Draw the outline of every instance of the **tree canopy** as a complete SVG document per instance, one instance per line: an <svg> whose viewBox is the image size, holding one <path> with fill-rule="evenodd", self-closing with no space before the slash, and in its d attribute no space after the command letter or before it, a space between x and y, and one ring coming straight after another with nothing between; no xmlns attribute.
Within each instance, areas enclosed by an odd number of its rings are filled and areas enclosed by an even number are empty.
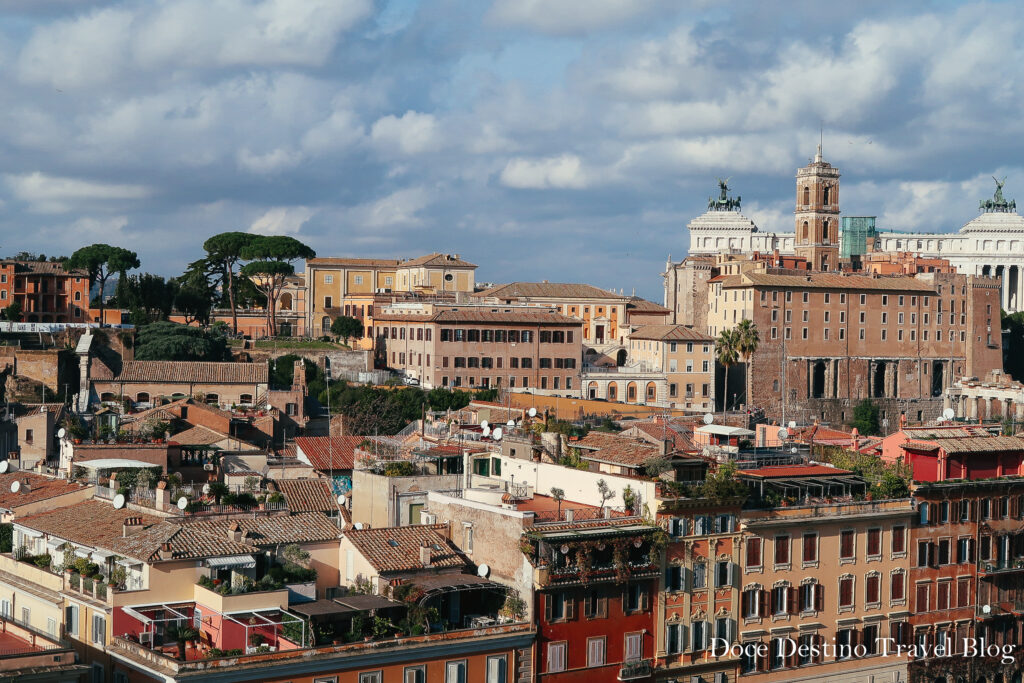
<svg viewBox="0 0 1024 683"><path fill-rule="evenodd" d="M100 325L104 324L103 317L105 307L105 287L108 279L112 274L117 273L123 278L125 273L129 270L139 268L140 262L136 253L127 249L102 243L96 243L76 250L63 264L65 270L70 271L78 269L85 271L91 287L95 285L99 286Z"/></svg>
<svg viewBox="0 0 1024 683"><path fill-rule="evenodd" d="M147 324L139 329L136 345L135 358L139 360L198 361L224 361L231 359L226 337L215 328L207 329L163 321Z"/></svg>
<svg viewBox="0 0 1024 683"><path fill-rule="evenodd" d="M257 236L248 233L235 231L220 233L211 237L204 242L203 247L207 254L205 261L208 271L210 265L215 265L220 274L222 290L226 290L232 315L232 332L237 333L238 329L237 322L235 287L235 266L243 258L242 253ZM196 262L190 267L194 267L201 262Z"/></svg>
<svg viewBox="0 0 1024 683"><path fill-rule="evenodd" d="M294 260L314 258L316 254L313 249L296 239L288 236L251 236L252 240L239 250L240 257L249 262L242 268L242 272L267 299L267 328L269 336L276 336L276 303L288 276L294 274Z"/></svg>
<svg viewBox="0 0 1024 683"><path fill-rule="evenodd" d="M331 332L344 340L346 345L350 338L361 338L363 335L363 325L360 320L350 316L338 316L333 322L331 326Z"/></svg>
<svg viewBox="0 0 1024 683"><path fill-rule="evenodd" d="M851 426L857 429L861 435L878 435L880 431L879 410L878 406L869 399L863 399L854 409L853 419Z"/></svg>

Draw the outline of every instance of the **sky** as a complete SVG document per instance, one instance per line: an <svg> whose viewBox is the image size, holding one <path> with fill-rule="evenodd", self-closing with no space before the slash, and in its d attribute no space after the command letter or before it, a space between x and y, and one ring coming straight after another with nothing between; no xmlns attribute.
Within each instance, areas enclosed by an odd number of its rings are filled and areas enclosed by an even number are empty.
<svg viewBox="0 0 1024 683"><path fill-rule="evenodd" d="M2 0L0 12L0 255L28 251L59 256L96 241L137 250L144 271L174 276L203 254L201 244L226 229L295 236L324 256L415 257L429 252L456 253L479 265L477 281L539 280L584 282L660 300L665 259L681 260L688 247L686 223L703 211L719 177L727 177L746 214L765 230L793 231L794 171L807 163L822 135L825 159L842 170L840 201L844 215L877 215L880 229L954 231L977 214L978 200L993 194L992 175L1007 176L1006 197L1024 199L1024 82L1024 4L857 0L853 3L788 0L156 0L97 2L80 0Z"/></svg>

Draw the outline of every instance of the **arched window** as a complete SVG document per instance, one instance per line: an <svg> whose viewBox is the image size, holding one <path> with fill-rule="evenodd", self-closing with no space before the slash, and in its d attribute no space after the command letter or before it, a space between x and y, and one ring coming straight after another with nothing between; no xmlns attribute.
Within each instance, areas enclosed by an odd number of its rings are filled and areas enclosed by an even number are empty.
<svg viewBox="0 0 1024 683"><path fill-rule="evenodd" d="M822 237L823 241L827 241L829 238L829 222L827 218L823 222Z"/></svg>
<svg viewBox="0 0 1024 683"><path fill-rule="evenodd" d="M279 308L282 310L291 310L292 306L292 295L289 293L283 293L280 298Z"/></svg>
<svg viewBox="0 0 1024 683"><path fill-rule="evenodd" d="M830 202L831 194L831 186L825 185L823 192L823 204L827 206L832 202Z"/></svg>
<svg viewBox="0 0 1024 683"><path fill-rule="evenodd" d="M632 382L627 385L627 401L636 401L637 389L636 384Z"/></svg>
<svg viewBox="0 0 1024 683"><path fill-rule="evenodd" d="M205 399L205 403L209 405L215 405L219 404L219 395L215 393L209 393L211 394L206 394Z"/></svg>
<svg viewBox="0 0 1024 683"><path fill-rule="evenodd" d="M252 405L253 401L253 396L250 394L241 394L239 397L239 403L243 405Z"/></svg>
<svg viewBox="0 0 1024 683"><path fill-rule="evenodd" d="M804 221L802 227L802 237L801 235L802 241L806 244L809 240L809 223L806 221Z"/></svg>
<svg viewBox="0 0 1024 683"><path fill-rule="evenodd" d="M617 385L614 381L608 384L607 399L610 401L617 401Z"/></svg>
<svg viewBox="0 0 1024 683"><path fill-rule="evenodd" d="M808 186L805 186L803 192L803 205L810 205L810 190Z"/></svg>
<svg viewBox="0 0 1024 683"><path fill-rule="evenodd" d="M332 324L331 320L328 316L324 316L322 320L321 327L323 334L330 334L331 324Z"/></svg>
<svg viewBox="0 0 1024 683"><path fill-rule="evenodd" d="M150 394L147 392L139 392L136 396L136 402L141 403L150 403Z"/></svg>
<svg viewBox="0 0 1024 683"><path fill-rule="evenodd" d="M656 386L654 382L649 382L646 387L646 399L648 402L656 400Z"/></svg>
<svg viewBox="0 0 1024 683"><path fill-rule="evenodd" d="M101 402L112 402L116 400L116 394L109 392L103 392L100 397Z"/></svg>

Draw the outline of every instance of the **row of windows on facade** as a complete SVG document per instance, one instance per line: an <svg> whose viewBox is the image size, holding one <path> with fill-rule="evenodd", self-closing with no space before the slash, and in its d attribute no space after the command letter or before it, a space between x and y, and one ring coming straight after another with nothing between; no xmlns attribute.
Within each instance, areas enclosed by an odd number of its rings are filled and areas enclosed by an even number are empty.
<svg viewBox="0 0 1024 683"><path fill-rule="evenodd" d="M816 614L824 611L825 587L818 583L805 582L799 586L775 586L770 589L764 589L758 586L745 589L741 596L741 616L745 619L756 619L778 616ZM838 607L840 611L853 610L856 606L856 579L851 575L843 575L838 580ZM882 577L880 572L871 572L864 577L864 596L865 608L880 608L882 600L881 589ZM906 601L906 574L902 569L890 573L890 604L897 604Z"/></svg>
<svg viewBox="0 0 1024 683"><path fill-rule="evenodd" d="M910 307L916 307L918 302L918 295L891 295L883 294L881 298L881 306L889 306L891 296L900 308L904 306L909 298ZM766 303L770 292L772 303L777 303L780 291L784 292L786 303L792 303L793 297L793 290L777 290L759 289L760 303ZM943 286L938 284L935 299L938 308L936 312L942 313L942 300ZM746 301L747 289L733 290L733 301ZM831 304L833 293L824 292L820 294L822 304ZM924 308L930 308L932 295L922 295L922 304ZM801 294L801 301L806 304L810 302L811 293L804 290ZM840 304L847 304L847 293L841 291L838 295ZM859 295L859 302L861 306L867 305L867 294L863 293ZM961 285L960 297L966 296L966 285ZM955 285L950 285L950 295L956 296ZM955 310L955 301L951 298L949 305L950 310ZM962 311L966 311L966 300L961 300ZM819 295L815 293L815 300Z"/></svg>
<svg viewBox="0 0 1024 683"><path fill-rule="evenodd" d="M364 275L353 275L353 283L356 285L360 285L364 284ZM331 274L324 274L324 284L334 284L334 276ZM393 285L393 276L384 276L384 283L387 287ZM450 273L446 278L449 281L451 281Z"/></svg>
<svg viewBox="0 0 1024 683"><path fill-rule="evenodd" d="M951 522L973 522L979 520L1016 519L1024 519L1024 496L1004 496L996 498L987 497L976 500L969 499L949 500L934 502L919 502L918 507L918 522L923 526L934 524L945 524Z"/></svg>
<svg viewBox="0 0 1024 683"><path fill-rule="evenodd" d="M650 340L639 340L634 341L635 347L641 350L656 350L665 342ZM673 342L667 342L669 347L669 352L674 353L678 353L680 342L671 341ZM691 354L694 352L695 342L685 342L685 352ZM711 350L711 345L706 343L702 345L702 353L709 354Z"/></svg>
<svg viewBox="0 0 1024 683"><path fill-rule="evenodd" d="M838 341L846 340L846 328L842 327L838 329ZM792 340L792 327L784 327L784 336L786 340ZM866 341L866 328L860 328L858 332L858 341ZM770 330L770 339L778 339L778 327L772 326ZM809 328L803 327L801 331L801 340L809 340ZM888 341L888 329L880 329L880 341ZM823 341L831 340L830 328L823 328ZM909 341L913 342L917 341L917 330L911 329L909 333ZM897 341L905 341L904 329L898 329L897 334ZM956 333L952 328L949 332L949 342L956 342ZM921 341L925 342L929 341L929 330L923 330ZM941 330L935 330L935 342L942 342ZM960 331L960 343L966 342L966 331ZM988 335L990 342L992 335ZM965 319L962 324L966 323Z"/></svg>
<svg viewBox="0 0 1024 683"><path fill-rule="evenodd" d="M534 341L534 332L530 330L518 330L442 328L440 332L440 342L508 343L530 343ZM541 330L537 336L540 343L573 343L574 337L573 331L559 331ZM385 339L406 340L406 327L378 327L379 336ZM432 328L419 327L408 331L408 339L418 341L432 341Z"/></svg>
<svg viewBox="0 0 1024 683"><path fill-rule="evenodd" d="M747 674L821 664L825 661L827 652L830 660L841 661L870 656L877 656L883 652L879 624L869 624L859 629L849 628L837 629L833 643L826 647L824 637L816 633L805 633L792 640L785 638L774 638L767 641L745 641L740 656L740 673ZM910 628L906 621L890 622L890 637L892 645L886 646L891 653L895 643L909 644ZM761 649L755 646L762 643Z"/></svg>
<svg viewBox="0 0 1024 683"><path fill-rule="evenodd" d="M763 568L764 560L763 550L766 540L759 537L746 538L746 566L747 570ZM791 556L791 538L789 534L780 534L773 537L774 559L774 566L789 565ZM857 534L855 530L841 530L839 537L839 561L856 561L856 538ZM880 527L866 530L865 559L878 559L882 557L883 531ZM817 532L807 532L802 535L801 558L803 563L812 563L818 561L819 538ZM893 526L890 532L890 549L892 556L900 556L906 553L906 528L902 526Z"/></svg>
<svg viewBox="0 0 1024 683"><path fill-rule="evenodd" d="M884 325L889 323L889 314L884 311L880 313L879 323ZM822 323L827 324L831 323L831 311L827 310L823 312ZM905 312L898 312L897 317L897 325L905 325ZM926 326L930 324L930 313L922 313L922 325ZM778 322L779 309L773 309L771 313L771 323ZM912 326L917 324L917 312L911 312L909 316L909 322ZM810 322L810 311L805 309L802 312L802 322ZM785 323L791 323L793 310L785 310ZM866 324L866 311L859 311L859 324ZM846 324L846 311L842 310L839 313L839 323ZM950 313L949 325L956 325L956 313ZM960 325L966 325L966 314L960 314ZM938 325L942 325L942 318L938 313L934 319Z"/></svg>
<svg viewBox="0 0 1024 683"><path fill-rule="evenodd" d="M453 368L464 368L503 369L504 357L453 357L443 356L441 366L448 369L450 360ZM577 365L577 358L552 358L544 357L538 359L538 369L575 369ZM508 369L533 369L533 357L510 357L508 361ZM392 351L392 364L406 365L407 353ZM408 360L410 365L423 365L424 354L418 354L408 353ZM430 367L431 359L430 354L425 354L426 365Z"/></svg>
<svg viewBox="0 0 1024 683"><path fill-rule="evenodd" d="M404 667L402 683L426 683L428 670L438 666L443 668L443 683L468 683L468 664L467 660L446 661L441 665L431 665L423 664ZM507 683L508 669L507 656L503 655L488 656L486 662L485 677L482 683ZM358 683L384 683L384 675L382 670L363 672L358 674ZM338 676L313 677L313 683L338 683Z"/></svg>
<svg viewBox="0 0 1024 683"><path fill-rule="evenodd" d="M546 673L556 673L563 672L571 668L580 668L576 662L569 662L568 641L553 641L548 643L546 654ZM607 636L595 636L587 639L586 658L585 667L590 668L607 666ZM644 631L623 633L623 663L640 661L643 657L643 641Z"/></svg>
<svg viewBox="0 0 1024 683"><path fill-rule="evenodd" d="M726 533L732 533L736 531L736 516L731 514L721 514L719 515L697 515L693 517L669 517L663 519L663 526L670 536L676 538L689 535L704 535Z"/></svg>
<svg viewBox="0 0 1024 683"><path fill-rule="evenodd" d="M918 541L916 566L921 568L945 566L955 564L974 564L976 560L975 544L977 543L977 560L996 568L1002 569L1009 568L1012 564L1024 561L1024 535L1016 534L989 535L985 534L976 539L972 536L963 536L955 539L951 537L934 540L922 540Z"/></svg>
<svg viewBox="0 0 1024 683"><path fill-rule="evenodd" d="M32 312L57 312L64 309L62 306L50 305L49 301L45 299L40 302L39 308L34 307L35 300L29 299L24 306L25 313ZM73 309L73 316L77 318L82 317L83 310L76 305ZM8 290L0 290L0 301L5 301L9 300L8 294ZM80 302L81 298L76 291L75 300Z"/></svg>
<svg viewBox="0 0 1024 683"><path fill-rule="evenodd" d="M694 384L688 382L685 386L685 398L694 398ZM678 397L678 387L676 383L669 383L669 397L674 398ZM709 395L710 386L707 382L702 385L702 392L701 396L707 398ZM649 398L652 398L649 394Z"/></svg>
<svg viewBox="0 0 1024 683"><path fill-rule="evenodd" d="M70 289L71 278L57 278L55 291L65 291ZM40 285L40 292L49 292L49 278L45 277L41 277L36 280ZM15 278L15 289L24 289L26 285L26 277ZM5 284L9 282L9 275L3 272L0 276L0 284ZM82 283L82 277L75 277L74 281L77 285ZM80 295L80 292L75 293Z"/></svg>
<svg viewBox="0 0 1024 683"><path fill-rule="evenodd" d="M461 387L461 386L486 388L502 385L503 376L491 377L480 377L470 376L465 378L461 375L456 375L452 377L442 376L441 386L446 387ZM561 378L555 375L551 380L551 388L557 390L562 389L560 385L564 383L564 389L569 390L573 389L573 382L571 377ZM507 387L511 388L531 388L529 376L523 376L517 387L517 378L509 374ZM549 388L549 377L543 374L539 379L539 388L545 390Z"/></svg>

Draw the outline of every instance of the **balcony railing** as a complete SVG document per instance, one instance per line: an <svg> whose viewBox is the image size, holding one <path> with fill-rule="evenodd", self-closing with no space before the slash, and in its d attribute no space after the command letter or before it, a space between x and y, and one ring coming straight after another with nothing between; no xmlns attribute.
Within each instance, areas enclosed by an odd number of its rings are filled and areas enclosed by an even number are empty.
<svg viewBox="0 0 1024 683"><path fill-rule="evenodd" d="M623 663L625 664L619 669L618 681L630 681L650 677L652 674L652 661L647 659Z"/></svg>

